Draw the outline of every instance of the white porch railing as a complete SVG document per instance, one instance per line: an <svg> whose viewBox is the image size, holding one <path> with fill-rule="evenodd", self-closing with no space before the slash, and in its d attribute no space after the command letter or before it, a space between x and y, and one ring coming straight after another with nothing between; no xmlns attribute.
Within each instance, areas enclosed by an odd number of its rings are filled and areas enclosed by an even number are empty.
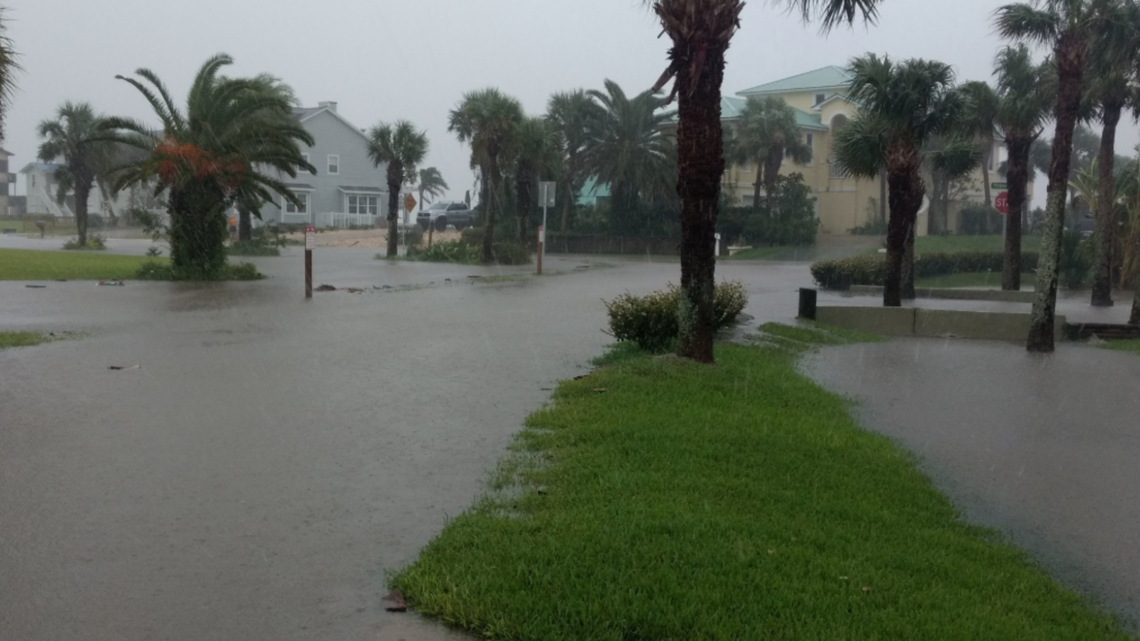
<svg viewBox="0 0 1140 641"><path fill-rule="evenodd" d="M361 227L374 227L378 219L377 215L363 214L337 213L321 213L316 214L314 224L318 227L345 228L352 226Z"/></svg>

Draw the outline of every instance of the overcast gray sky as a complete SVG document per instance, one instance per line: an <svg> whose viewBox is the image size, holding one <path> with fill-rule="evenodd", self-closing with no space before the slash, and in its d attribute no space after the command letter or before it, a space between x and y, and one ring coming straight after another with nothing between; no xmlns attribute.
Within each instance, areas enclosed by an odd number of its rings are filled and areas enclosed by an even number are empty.
<svg viewBox="0 0 1140 641"><path fill-rule="evenodd" d="M426 164L438 166L452 187L451 197L461 197L472 181L467 152L446 130L447 114L465 91L493 85L519 98L529 113L541 114L550 93L578 87L597 88L609 77L631 92L649 88L664 68L668 40L656 39L660 28L638 0L194 0L7 0L9 31L24 69L9 117L5 147L11 152L14 171L34 159L37 143L34 127L64 100L86 100L104 113L149 118L151 114L139 93L113 77L147 66L158 74L181 99L195 71L209 55L225 51L237 60L231 74L273 73L290 83L307 106L327 99L339 102L339 112L359 127L405 117L427 130L431 146ZM960 80L989 79L994 55L1002 43L992 32L991 13L1003 3L997 0L957 0L952 6L931 0L884 0L879 25L838 30L825 37L786 11L786 3L751 0L744 10L741 29L729 53L724 89L726 95L754 85L831 64L841 65L865 51L942 60L956 66ZM1136 125L1129 119L1121 127L1118 145L1125 150L1140 142ZM25 193L22 176L16 193Z"/></svg>

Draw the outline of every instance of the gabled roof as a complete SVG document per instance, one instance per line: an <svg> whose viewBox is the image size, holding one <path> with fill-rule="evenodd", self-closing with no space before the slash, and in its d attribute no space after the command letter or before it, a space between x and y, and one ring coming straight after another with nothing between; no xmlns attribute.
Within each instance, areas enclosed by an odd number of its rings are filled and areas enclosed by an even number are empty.
<svg viewBox="0 0 1140 641"><path fill-rule="evenodd" d="M54 163L49 163L33 162L25 166L19 173L25 174L30 173L33 171L37 171L45 173L54 173L61 165Z"/></svg>
<svg viewBox="0 0 1140 641"><path fill-rule="evenodd" d="M299 122L303 123L322 113L329 113L366 141L369 141L368 136L362 131L330 107L305 108L294 108L293 111Z"/></svg>
<svg viewBox="0 0 1140 641"><path fill-rule="evenodd" d="M846 69L833 65L771 82L738 92L737 96L748 96L781 93L804 92L825 89L835 89L847 87L852 80L852 76Z"/></svg>
<svg viewBox="0 0 1140 641"><path fill-rule="evenodd" d="M818 111L822 110L822 107L830 103L837 101L844 101L852 104L856 104L848 95L842 94L835 94L815 106L814 105L813 110Z"/></svg>

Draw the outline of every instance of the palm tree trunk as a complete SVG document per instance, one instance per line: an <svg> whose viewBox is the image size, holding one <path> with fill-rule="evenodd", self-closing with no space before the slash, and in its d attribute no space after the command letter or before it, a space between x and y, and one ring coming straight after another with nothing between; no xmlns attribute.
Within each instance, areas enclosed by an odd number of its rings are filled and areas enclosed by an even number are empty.
<svg viewBox="0 0 1140 641"><path fill-rule="evenodd" d="M681 294L678 309L679 338L678 356L706 363L714 363L713 341L716 328L714 312L715 265L715 231L721 180L724 171L723 134L720 109L726 45L711 43L703 50L704 58L696 57L693 64L680 64L675 80L679 100L678 165L679 169L678 192L681 202Z"/></svg>
<svg viewBox="0 0 1140 641"><path fill-rule="evenodd" d="M773 146L770 150L767 158L764 176L765 196L770 203L774 195L784 152L783 148L778 146Z"/></svg>
<svg viewBox="0 0 1140 641"><path fill-rule="evenodd" d="M989 169L989 165L993 154L994 140L992 136L985 138L987 144L986 151L983 156L981 170L982 168L983 182L984 199L987 207L992 207L993 204Z"/></svg>
<svg viewBox="0 0 1140 641"><path fill-rule="evenodd" d="M764 185L764 168L765 164L763 160L758 158L757 161L757 167L754 186L754 194L753 209L758 211L760 207L762 186Z"/></svg>
<svg viewBox="0 0 1140 641"><path fill-rule="evenodd" d="M1100 143L1098 166L1099 190L1095 215L1096 233L1096 252L1091 301L1092 306L1101 307L1113 306L1112 285L1113 249L1115 245L1115 197L1114 168L1116 131L1123 107L1123 103L1106 101L1103 106L1102 120L1103 128Z"/></svg>
<svg viewBox="0 0 1140 641"><path fill-rule="evenodd" d="M1128 322L1133 325L1140 325L1140 274L1135 279L1134 295L1130 318Z"/></svg>
<svg viewBox="0 0 1140 641"><path fill-rule="evenodd" d="M905 162L889 170L888 177L890 206L887 239L887 260L884 285L884 307L901 307L902 295L903 265L907 246L924 193L925 188L918 170L917 150L912 150L911 162Z"/></svg>
<svg viewBox="0 0 1140 641"><path fill-rule="evenodd" d="M1030 139L1016 137L1005 140L1009 151L1007 174L1009 212L1006 217L1002 289L1008 291L1019 291L1021 287L1021 243L1023 214L1026 207L1026 198L1028 178Z"/></svg>
<svg viewBox="0 0 1140 641"><path fill-rule="evenodd" d="M75 186L75 214L77 229L78 243L80 247L86 247L88 235L88 202L91 186L91 182L82 178L77 176Z"/></svg>
<svg viewBox="0 0 1140 641"><path fill-rule="evenodd" d="M576 200L576 195L573 188L573 181L572 177L578 175L577 164L577 154L573 153L568 155L566 170L563 177L563 184L564 196L562 204L562 212L560 230L563 234L568 231L569 216L572 204L572 200Z"/></svg>
<svg viewBox="0 0 1140 641"><path fill-rule="evenodd" d="M916 298L915 283L915 252L914 248L917 224L910 224L907 235L903 261L901 281L901 298L904 300L913 300Z"/></svg>
<svg viewBox="0 0 1140 641"><path fill-rule="evenodd" d="M888 204L888 186L887 173L884 171L880 171L880 181L879 218L880 222L887 222Z"/></svg>
<svg viewBox="0 0 1140 641"><path fill-rule="evenodd" d="M1047 202L1037 274L1036 292L1031 315L1031 326L1027 341L1027 350L1034 352L1054 352L1055 312L1061 244L1071 161L1072 139L1079 111L1085 61L1085 46L1066 33L1058 43L1055 52L1059 81L1059 87L1048 189Z"/></svg>
<svg viewBox="0 0 1140 641"><path fill-rule="evenodd" d="M487 165L487 174L484 178L484 186L488 197L484 207L485 221L485 230L482 251L482 262L489 263L494 261L494 254L493 250L495 221L498 202L498 163L497 154L489 154L489 159Z"/></svg>
<svg viewBox="0 0 1140 641"><path fill-rule="evenodd" d="M400 188L403 183L403 168L397 162L389 162L387 173L388 192L387 231L387 240L386 257L393 258L398 255L398 222L399 194Z"/></svg>
<svg viewBox="0 0 1140 641"><path fill-rule="evenodd" d="M244 207L238 207L238 242L251 242L252 238L252 212L248 209Z"/></svg>
<svg viewBox="0 0 1140 641"><path fill-rule="evenodd" d="M519 244L526 246L528 238L528 220L530 216L531 195L531 178L529 170L520 167L517 173L516 181L518 229L519 237Z"/></svg>

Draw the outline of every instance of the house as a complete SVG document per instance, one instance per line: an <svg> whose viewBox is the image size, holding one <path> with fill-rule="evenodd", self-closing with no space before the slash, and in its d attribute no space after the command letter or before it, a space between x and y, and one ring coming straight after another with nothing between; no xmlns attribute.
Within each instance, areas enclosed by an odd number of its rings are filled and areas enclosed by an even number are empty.
<svg viewBox="0 0 1140 641"><path fill-rule="evenodd" d="M19 173L25 175L26 185L26 198L25 213L29 215L50 215L59 218L74 218L75 200L74 191L70 190L66 193L64 201L60 203L57 198L57 182L55 174L60 165L56 163L33 162L25 166ZM115 196L109 196L105 199L102 191L98 185L93 185L88 198L88 215L107 215L112 212L119 216L130 207L130 192L126 190Z"/></svg>
<svg viewBox="0 0 1140 641"><path fill-rule="evenodd" d="M722 117L727 129L739 119L749 97L777 96L794 109L803 140L813 150L813 161L801 166L786 158L780 170L781 175L800 173L815 196L821 234L843 234L873 221L880 215L882 198L880 180L860 180L844 177L833 160L832 146L835 135L858 114L858 106L845 95L853 77L845 68L829 66L756 86L722 98ZM742 206L752 205L757 167L752 163L726 167L722 185L731 202ZM949 213L949 230L958 230L961 207L970 202L984 202L982 171L980 167L971 178L958 182ZM1000 179L996 170L1002 154L1002 143L996 140L989 162L991 181ZM925 235L929 227L928 206L924 205L919 215L917 234ZM1000 190L994 189L994 198Z"/></svg>
<svg viewBox="0 0 1140 641"><path fill-rule="evenodd" d="M316 108L295 108L294 115L315 141L313 146L302 149L306 158L316 169L316 174L301 172L294 178L282 176L283 181L303 202L303 207L298 207L281 197L275 202L266 204L261 213L262 221L289 224L313 224L320 227L373 226L387 214L386 165L375 166L367 153L368 138L362 129L356 127L337 112L337 102L320 102Z"/></svg>
<svg viewBox="0 0 1140 641"><path fill-rule="evenodd" d="M0 149L0 183L2 183L2 187L0 187L0 217L6 217L14 214L10 211L9 203L9 199L13 190L16 179L15 174L10 173L9 164L9 159L14 155L4 149Z"/></svg>
<svg viewBox="0 0 1140 641"><path fill-rule="evenodd" d="M576 203L579 206L596 206L608 202L610 195L610 185L603 183L599 184L596 176L590 176L585 182L578 195Z"/></svg>

